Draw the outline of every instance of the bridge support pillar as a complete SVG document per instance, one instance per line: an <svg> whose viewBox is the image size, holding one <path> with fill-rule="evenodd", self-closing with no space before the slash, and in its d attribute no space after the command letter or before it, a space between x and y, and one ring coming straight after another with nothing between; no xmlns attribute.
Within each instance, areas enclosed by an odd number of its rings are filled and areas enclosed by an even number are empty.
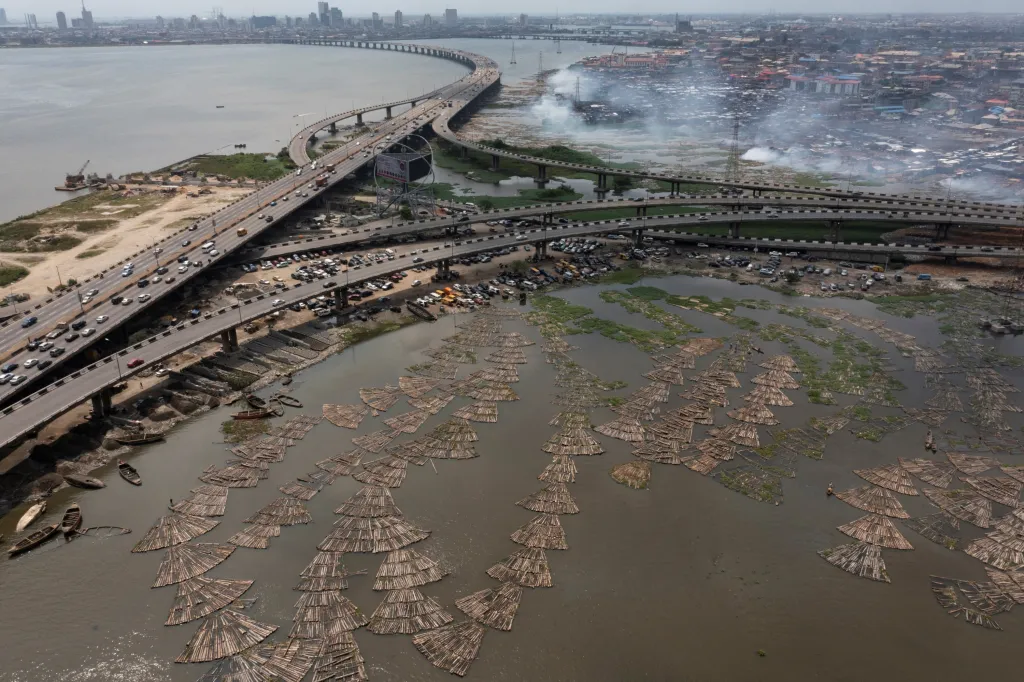
<svg viewBox="0 0 1024 682"><path fill-rule="evenodd" d="M829 221L829 230L830 240L834 243L838 243L842 241L842 236L841 231L842 225L841 221Z"/></svg>
<svg viewBox="0 0 1024 682"><path fill-rule="evenodd" d="M644 229L636 229L632 231L634 246L634 248L641 249L643 244L643 239Z"/></svg>
<svg viewBox="0 0 1024 682"><path fill-rule="evenodd" d="M388 106L390 107L386 107L386 119L391 119L392 117L392 107Z"/></svg>
<svg viewBox="0 0 1024 682"><path fill-rule="evenodd" d="M679 195L681 192L681 187L680 182L672 181L670 185L670 195L673 196Z"/></svg>
<svg viewBox="0 0 1024 682"><path fill-rule="evenodd" d="M953 226L949 223L937 223L935 226L935 231L936 239L944 239L948 238L950 229Z"/></svg>
<svg viewBox="0 0 1024 682"><path fill-rule="evenodd" d="M356 122L358 126L362 126L363 124L363 114L359 112L356 116Z"/></svg>
<svg viewBox="0 0 1024 682"><path fill-rule="evenodd" d="M739 238L740 234L740 225L738 222L729 223L728 229L730 238Z"/></svg>
<svg viewBox="0 0 1024 682"><path fill-rule="evenodd" d="M636 216L639 217L641 216L646 217L647 215L647 205L646 205L636 207Z"/></svg>
<svg viewBox="0 0 1024 682"><path fill-rule="evenodd" d="M91 399L93 416L97 418L101 418L106 416L106 412L104 406L101 394L95 394Z"/></svg>
<svg viewBox="0 0 1024 682"><path fill-rule="evenodd" d="M944 260L945 264L950 265L955 265L957 262L957 256L954 254L950 255L945 255Z"/></svg>
<svg viewBox="0 0 1024 682"><path fill-rule="evenodd" d="M537 246L536 256L538 261L547 258L547 241L543 240L538 243Z"/></svg>
<svg viewBox="0 0 1024 682"><path fill-rule="evenodd" d="M469 149L466 147L460 147L460 154L461 158L465 159L469 157Z"/></svg>
<svg viewBox="0 0 1024 682"><path fill-rule="evenodd" d="M334 290L335 306L338 310L341 310L348 307L348 287L341 287Z"/></svg>
<svg viewBox="0 0 1024 682"><path fill-rule="evenodd" d="M224 352L231 352L238 349L237 331L233 328L221 332L221 342Z"/></svg>
<svg viewBox="0 0 1024 682"><path fill-rule="evenodd" d="M332 135L337 133L337 123L333 120L329 127L329 131Z"/></svg>
<svg viewBox="0 0 1024 682"><path fill-rule="evenodd" d="M497 155L491 155L491 167L492 171L497 171L500 166L500 157Z"/></svg>
<svg viewBox="0 0 1024 682"><path fill-rule="evenodd" d="M536 184L541 187L545 186L548 180L547 177L547 166L543 165L537 165L537 175L535 179Z"/></svg>

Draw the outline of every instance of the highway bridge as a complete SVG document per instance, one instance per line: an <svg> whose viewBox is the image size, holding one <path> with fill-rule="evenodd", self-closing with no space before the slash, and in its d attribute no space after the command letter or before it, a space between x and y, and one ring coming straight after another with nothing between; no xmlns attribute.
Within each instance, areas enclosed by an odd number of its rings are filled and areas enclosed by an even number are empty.
<svg viewBox="0 0 1024 682"><path fill-rule="evenodd" d="M286 216L311 203L325 190L307 185L329 163L337 168L328 178L328 189L373 159L379 146L432 126L445 140L468 147L449 128L452 118L501 79L496 63L484 57L452 49L370 41L318 40L300 43L396 51L456 60L473 69L470 74L422 99L400 101L391 105L410 104L410 109L389 119L318 159L319 171L303 165L300 172L268 184L196 224L194 230L186 230L128 258L136 264L131 276L122 277L116 266L98 274L61 296L56 296L0 325L0 356L20 362L30 357L25 345L29 338L40 336L77 315L99 330L94 336L73 342L46 372L29 370L32 384L45 382L61 364L101 338L110 337L134 316L153 309L161 299L271 227ZM0 386L0 400L8 403L0 419L1 444L8 444L89 397L103 396L114 382L223 331L229 344L233 326L271 311L258 300L240 307L237 322L221 313L194 321L97 362L24 398L15 394L32 386ZM843 209L787 211L786 220L872 220L901 224L922 222L973 225L1013 224L1012 207L976 202L946 202L926 197L852 192L778 184L739 183L735 186L751 191L801 192L839 198L892 202L890 210ZM675 228L711 223L738 225L747 220L763 220L765 215L734 211L704 215L640 217L630 228ZM517 156L521 160L606 175L622 175L669 180L676 188L689 182L724 184L719 179L552 163L548 160ZM552 235L593 234L622 231L614 221L571 225L550 225L528 234L529 241L547 242ZM462 243L451 255L474 253L508 242L511 237L502 234ZM337 121L333 116L304 128L304 138L290 145L301 163L308 135ZM170 267L175 280L137 289L137 280L153 277L161 264ZM127 372L118 359L145 349L143 366ZM115 306L111 300L116 294L134 298L139 293L149 294L151 300ZM287 302L310 297L311 292L295 287L287 292ZM215 239L219 257L211 260L199 245ZM202 264L177 273L177 259L186 257ZM916 205L944 210L918 211L912 217L895 209ZM372 269L360 273L358 281L392 272L385 267L379 273ZM503 217L510 212L496 211L482 218ZM93 289L97 290L85 304L80 297ZM29 316L36 318L34 326L21 327ZM92 321L101 315L107 319L101 325ZM997 257L1012 257L1005 249ZM743 207L735 196L731 205ZM513 156L502 149L494 154Z"/></svg>
<svg viewBox="0 0 1024 682"><path fill-rule="evenodd" d="M67 376L22 399L0 411L0 447L11 443L91 397L100 413L110 401L110 387L200 342L220 337L228 348L233 347L232 334L235 328L286 306L327 294L335 296L340 307L346 305L348 288L410 268L413 260L407 251L399 254L396 260L366 267L352 267L335 281L323 283L300 283L210 312L133 345ZM555 239L637 231L637 237L645 234L658 239L693 242L693 236L678 231L710 223L729 224L764 216L743 212L724 212L709 215L691 214L546 225L530 228L517 235L511 233L481 236L432 247L421 252L422 264L446 268L452 259L513 245L538 244L538 249ZM862 253L895 253L941 257L956 257L977 251L964 247L940 247L937 252L923 246L902 246L841 244L843 251ZM785 212L786 221L821 221L837 215L834 211L794 211ZM847 219L884 220L889 213L864 211L842 211L837 214ZM976 252L984 257L1017 258L1022 254L1019 249L995 249L991 252ZM137 357L144 362L135 368L127 368L128 361ZM781 243L765 240L765 246ZM990 224L977 217L978 224Z"/></svg>

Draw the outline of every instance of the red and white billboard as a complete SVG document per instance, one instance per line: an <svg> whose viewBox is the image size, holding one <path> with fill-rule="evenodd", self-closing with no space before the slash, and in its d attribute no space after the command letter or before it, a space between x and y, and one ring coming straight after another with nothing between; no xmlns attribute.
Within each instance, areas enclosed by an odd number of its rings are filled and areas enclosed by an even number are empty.
<svg viewBox="0 0 1024 682"><path fill-rule="evenodd" d="M409 162L404 159L381 155L376 158L375 172L378 177L382 177L405 183L410 182Z"/></svg>

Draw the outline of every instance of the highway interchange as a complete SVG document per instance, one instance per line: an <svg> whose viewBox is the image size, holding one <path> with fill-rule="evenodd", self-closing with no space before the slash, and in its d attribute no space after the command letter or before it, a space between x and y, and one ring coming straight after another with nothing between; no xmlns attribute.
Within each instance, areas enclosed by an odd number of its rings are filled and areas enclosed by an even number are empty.
<svg viewBox="0 0 1024 682"><path fill-rule="evenodd" d="M308 186L328 163L336 166L327 183L328 188L373 160L378 147L398 140L430 124L440 136L464 145L448 128L450 120L501 77L495 64L484 57L456 51L431 48L431 54L474 64L471 74L421 99L411 109L381 123L320 158L313 165L303 165L302 171L267 185L188 229L162 240L156 248L135 255L135 270L125 278L114 268L80 285L79 289L23 314L39 318L34 327L22 328L18 317L0 328L0 356L21 361L29 357L24 345L84 310L89 326L99 327L97 334L72 346L50 369L85 349L88 343L105 335L212 265L200 246L208 240L216 240L217 263L325 191ZM327 292L310 285L297 285L279 293L280 305L263 296L190 321L99 361L7 406L0 414L0 445L9 444L98 392L197 343L284 306ZM778 197L695 196L649 201L649 206L688 203L742 207L764 205L808 207L779 211L789 222L851 220L975 225L1020 224L1015 207L977 202L951 202L925 197L898 197L874 193L854 193L838 191L822 193L837 199ZM453 243L450 249L435 248L423 255L427 264L499 247L511 243L531 243L559 237L589 235L645 228L652 231L766 219L760 211L728 211L719 213L640 217L626 221L629 227L619 227L619 220L561 224L532 228L517 240L513 234L490 235ZM471 222L640 205L635 202L582 202L493 212L470 218ZM402 234L449 225L451 220L437 219L400 224L391 229L373 223L338 244L346 244L378 236ZM387 275L409 266L408 259L347 272L348 280L335 286L357 283ZM301 162L308 137L338 119L390 105L382 105L330 117L306 127L288 146ZM154 277L158 264L166 264L177 281L136 288L137 279ZM152 298L144 304L114 305L109 299L124 290L126 297L148 292ZM812 189L781 185L742 185L744 189L811 193ZM539 163L618 175L628 172L535 160ZM958 250L924 251L923 247L903 247L910 252L955 256ZM178 258L204 261L178 274ZM81 305L78 295L95 288L97 292L86 306ZM714 178L687 176L690 182L724 183ZM15 389L0 385L0 400L9 399ZM144 362L129 371L127 360L138 357ZM664 174L640 172L640 177L671 177ZM101 326L93 322L100 314L109 317ZM1015 250L1000 249L1000 256L1015 255ZM31 378L44 378L50 372L41 372ZM268 223L263 215L273 215L274 221Z"/></svg>

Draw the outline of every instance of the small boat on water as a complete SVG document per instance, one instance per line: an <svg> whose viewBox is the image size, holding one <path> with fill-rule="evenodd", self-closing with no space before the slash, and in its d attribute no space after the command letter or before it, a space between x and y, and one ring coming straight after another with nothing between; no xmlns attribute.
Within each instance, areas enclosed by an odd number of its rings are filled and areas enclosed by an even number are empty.
<svg viewBox="0 0 1024 682"><path fill-rule="evenodd" d="M140 445L164 440L164 435L159 433L144 433L137 436L133 436L121 438L115 438L114 440L123 445Z"/></svg>
<svg viewBox="0 0 1024 682"><path fill-rule="evenodd" d="M60 526L60 530L66 537L78 530L82 523L82 514L78 504L74 503L68 507L63 516Z"/></svg>
<svg viewBox="0 0 1024 682"><path fill-rule="evenodd" d="M35 548L48 540L58 533L61 528L56 524L50 524L34 532L23 538L8 548L8 554L12 557Z"/></svg>
<svg viewBox="0 0 1024 682"><path fill-rule="evenodd" d="M254 409L265 409L267 406L267 401L264 399L254 394L247 394L245 397L246 402Z"/></svg>
<svg viewBox="0 0 1024 682"><path fill-rule="evenodd" d="M280 403L280 404L292 407L299 408L303 407L303 405L300 401L295 398L291 396L277 394L279 395L275 395L273 399Z"/></svg>
<svg viewBox="0 0 1024 682"><path fill-rule="evenodd" d="M282 386L283 385L287 385L291 384L293 379L291 375L290 374L286 374L281 381Z"/></svg>
<svg viewBox="0 0 1024 682"><path fill-rule="evenodd" d="M118 471L121 477L126 481L134 485L139 486L142 484L142 480L141 476L136 469L126 462L119 460L118 463Z"/></svg>
<svg viewBox="0 0 1024 682"><path fill-rule="evenodd" d="M232 415L232 418L236 420L241 420L262 419L270 417L274 415L273 411L269 409L259 409L255 410L247 410L236 413Z"/></svg>
<svg viewBox="0 0 1024 682"><path fill-rule="evenodd" d="M46 502L43 501L31 506L22 516L19 520L16 526L16 532L21 532L36 520L46 509Z"/></svg>
<svg viewBox="0 0 1024 682"><path fill-rule="evenodd" d="M72 473L64 476L64 479L70 484L77 487L89 489L97 489L106 487L104 482L98 479L80 474Z"/></svg>

